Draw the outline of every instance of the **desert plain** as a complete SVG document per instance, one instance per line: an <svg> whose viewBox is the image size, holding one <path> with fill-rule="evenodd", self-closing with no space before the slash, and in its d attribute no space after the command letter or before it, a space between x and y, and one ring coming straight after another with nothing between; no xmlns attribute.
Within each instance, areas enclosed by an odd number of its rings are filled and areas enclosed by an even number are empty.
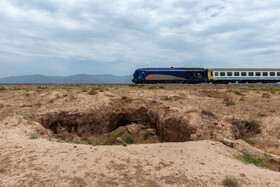
<svg viewBox="0 0 280 187"><path fill-rule="evenodd" d="M0 186L144 186L226 186L226 177L230 176L236 179L241 186L280 186L280 85L261 84L245 85L178 85L4 85L0 86Z"/></svg>

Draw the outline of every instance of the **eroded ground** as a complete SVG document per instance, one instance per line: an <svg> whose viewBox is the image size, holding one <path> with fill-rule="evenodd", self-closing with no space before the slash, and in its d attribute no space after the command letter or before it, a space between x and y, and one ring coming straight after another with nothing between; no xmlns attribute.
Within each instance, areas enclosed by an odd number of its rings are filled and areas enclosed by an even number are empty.
<svg viewBox="0 0 280 187"><path fill-rule="evenodd" d="M243 186L280 186L280 121L279 112L280 85L253 85L249 86L225 85L140 85L136 86L120 85L68 85L64 86L46 85L37 86L17 85L0 86L0 186L189 186L223 186L222 181L226 175L233 175L240 180ZM243 162L254 162L247 165Z"/></svg>

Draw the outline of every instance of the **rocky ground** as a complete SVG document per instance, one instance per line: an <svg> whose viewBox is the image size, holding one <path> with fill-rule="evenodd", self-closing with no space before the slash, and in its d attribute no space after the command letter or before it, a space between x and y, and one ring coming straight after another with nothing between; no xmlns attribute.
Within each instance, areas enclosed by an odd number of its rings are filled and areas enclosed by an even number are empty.
<svg viewBox="0 0 280 187"><path fill-rule="evenodd" d="M51 85L7 85L0 87L0 186L223 186L223 181L226 175L231 175L237 178L243 186L280 186L280 121L279 112L280 85L100 85L63 85L59 86Z"/></svg>

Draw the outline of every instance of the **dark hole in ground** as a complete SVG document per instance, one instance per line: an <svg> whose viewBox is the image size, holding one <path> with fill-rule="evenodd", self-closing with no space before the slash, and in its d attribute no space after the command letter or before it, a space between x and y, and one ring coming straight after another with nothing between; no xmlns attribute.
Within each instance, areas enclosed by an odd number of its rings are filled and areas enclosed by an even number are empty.
<svg viewBox="0 0 280 187"><path fill-rule="evenodd" d="M40 117L40 121L43 126L49 129L53 132L55 137L60 138L67 139L68 137L72 137L69 139L87 139L91 137L101 136L105 139L110 139L110 144L114 144L122 142L121 138L123 138L123 141L139 143L155 143L159 142L160 138L156 128L157 126L155 122L150 120L148 114L130 111L130 113L114 113L105 117L101 115L94 115L94 112L90 113L69 113L65 112L55 113L47 113ZM116 138L118 138L118 142L116 142ZM143 140L140 139L143 135ZM147 140L151 139L151 141Z"/></svg>
<svg viewBox="0 0 280 187"><path fill-rule="evenodd" d="M122 126L126 126L130 124L138 124L138 121L133 121L127 120L123 119L125 120L120 120L118 121L116 127L112 130L115 130L120 127Z"/></svg>

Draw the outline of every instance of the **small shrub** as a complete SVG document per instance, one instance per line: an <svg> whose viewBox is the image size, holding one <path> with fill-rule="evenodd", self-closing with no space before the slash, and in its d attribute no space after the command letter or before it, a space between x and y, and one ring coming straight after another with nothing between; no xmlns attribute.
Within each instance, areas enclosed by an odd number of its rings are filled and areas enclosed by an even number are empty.
<svg viewBox="0 0 280 187"><path fill-rule="evenodd" d="M214 116L216 115L211 112L204 110L203 111L202 109L201 114L207 115L211 117L216 117Z"/></svg>
<svg viewBox="0 0 280 187"><path fill-rule="evenodd" d="M5 91L7 89L4 87L0 87L0 91Z"/></svg>
<svg viewBox="0 0 280 187"><path fill-rule="evenodd" d="M4 173L5 172L5 168L3 167L1 167L0 170L1 173Z"/></svg>
<svg viewBox="0 0 280 187"><path fill-rule="evenodd" d="M29 136L30 139L37 139L38 137L39 136L35 133L31 133Z"/></svg>
<svg viewBox="0 0 280 187"><path fill-rule="evenodd" d="M56 99L60 99L62 97L58 94L54 95L56 96Z"/></svg>
<svg viewBox="0 0 280 187"><path fill-rule="evenodd" d="M233 92L238 95L242 95L240 91L236 90Z"/></svg>
<svg viewBox="0 0 280 187"><path fill-rule="evenodd" d="M116 135L116 137L119 137L123 135L123 131L121 129Z"/></svg>
<svg viewBox="0 0 280 187"><path fill-rule="evenodd" d="M99 87L92 87L91 90L101 90L103 88Z"/></svg>
<svg viewBox="0 0 280 187"><path fill-rule="evenodd" d="M262 117L266 117L268 115L264 113L258 113L258 116Z"/></svg>
<svg viewBox="0 0 280 187"><path fill-rule="evenodd" d="M153 90L157 88L155 86L151 86L149 87L148 88L148 89L152 89Z"/></svg>
<svg viewBox="0 0 280 187"><path fill-rule="evenodd" d="M263 93L262 96L264 98L270 98L270 95L267 93Z"/></svg>
<svg viewBox="0 0 280 187"><path fill-rule="evenodd" d="M122 145L124 146L127 146L127 143L125 142L124 141Z"/></svg>
<svg viewBox="0 0 280 187"><path fill-rule="evenodd" d="M236 176L230 175L226 175L224 179L223 180L223 185L226 187L241 187L241 185L238 179L239 178L234 177Z"/></svg>
<svg viewBox="0 0 280 187"><path fill-rule="evenodd" d="M147 140L149 138L150 134L150 132L146 131L144 133L144 139Z"/></svg>
<svg viewBox="0 0 280 187"><path fill-rule="evenodd" d="M157 103L157 101L156 100L152 100L152 103Z"/></svg>
<svg viewBox="0 0 280 187"><path fill-rule="evenodd" d="M25 88L22 89L26 91L31 91L33 89L29 87L25 87Z"/></svg>
<svg viewBox="0 0 280 187"><path fill-rule="evenodd" d="M260 121L259 121L255 118L249 118L248 120L244 120L234 119L234 118L228 121L232 124L233 124L236 129L240 134L241 138L244 137L250 137L254 135L259 134L261 131L261 126Z"/></svg>
<svg viewBox="0 0 280 187"><path fill-rule="evenodd" d="M24 104L20 106L21 108L28 107L32 107L32 105L28 105Z"/></svg>
<svg viewBox="0 0 280 187"><path fill-rule="evenodd" d="M104 89L101 89L98 91L103 92L104 92Z"/></svg>
<svg viewBox="0 0 280 187"><path fill-rule="evenodd" d="M61 135L62 139L66 139L66 133L64 131Z"/></svg>
<svg viewBox="0 0 280 187"><path fill-rule="evenodd" d="M78 139L74 139L74 141L73 142L77 144L81 144L83 142Z"/></svg>
<svg viewBox="0 0 280 187"><path fill-rule="evenodd" d="M235 102L231 100L227 100L229 101L224 101L227 107L228 106L235 105Z"/></svg>
<svg viewBox="0 0 280 187"><path fill-rule="evenodd" d="M159 86L160 89L164 89L166 87L162 86Z"/></svg>
<svg viewBox="0 0 280 187"><path fill-rule="evenodd" d="M86 92L88 90L86 88L82 88L81 91L82 92Z"/></svg>
<svg viewBox="0 0 280 187"><path fill-rule="evenodd" d="M162 100L167 101L173 100L171 99L173 98L166 96L164 96L162 99Z"/></svg>
<svg viewBox="0 0 280 187"><path fill-rule="evenodd" d="M224 101L229 101L230 99L226 97L225 99L224 97Z"/></svg>
<svg viewBox="0 0 280 187"><path fill-rule="evenodd" d="M42 104L40 103L37 103L33 105L40 107Z"/></svg>
<svg viewBox="0 0 280 187"><path fill-rule="evenodd" d="M250 89L253 91L254 91L258 90L255 88Z"/></svg>
<svg viewBox="0 0 280 187"><path fill-rule="evenodd" d="M89 95L93 95L97 94L96 90L90 90L89 93Z"/></svg>
<svg viewBox="0 0 280 187"><path fill-rule="evenodd" d="M13 87L12 90L21 90L21 88L19 87Z"/></svg>
<svg viewBox="0 0 280 187"><path fill-rule="evenodd" d="M66 138L65 141L68 142L72 142L74 140L71 138Z"/></svg>
<svg viewBox="0 0 280 187"><path fill-rule="evenodd" d="M108 145L112 145L113 143L111 139L107 139L106 143L104 144Z"/></svg>
<svg viewBox="0 0 280 187"><path fill-rule="evenodd" d="M236 155L235 157L240 160L247 164L250 163L252 163L256 165L256 166L260 166L265 164L267 162L265 158L262 158L256 157L247 153L243 153L242 155Z"/></svg>
<svg viewBox="0 0 280 187"><path fill-rule="evenodd" d="M246 142L251 145L255 145L256 144L256 140L252 138L245 136L241 138L243 139L242 140Z"/></svg>
<svg viewBox="0 0 280 187"><path fill-rule="evenodd" d="M94 141L90 141L89 144L93 146L96 146L97 144L98 143Z"/></svg>
<svg viewBox="0 0 280 187"><path fill-rule="evenodd" d="M130 87L137 87L137 84L129 84Z"/></svg>
<svg viewBox="0 0 280 187"><path fill-rule="evenodd" d="M3 108L4 106L4 104L0 104L0 108Z"/></svg>
<svg viewBox="0 0 280 187"><path fill-rule="evenodd" d="M274 109L272 109L269 111L275 113L277 111Z"/></svg>
<svg viewBox="0 0 280 187"><path fill-rule="evenodd" d="M134 142L134 140L132 136L129 136L125 138L124 141L125 142L128 144L133 144Z"/></svg>
<svg viewBox="0 0 280 187"><path fill-rule="evenodd" d="M240 101L244 101L245 100L243 96L242 98L241 96Z"/></svg>
<svg viewBox="0 0 280 187"><path fill-rule="evenodd" d="M263 88L263 91L271 91L269 89L265 88Z"/></svg>

